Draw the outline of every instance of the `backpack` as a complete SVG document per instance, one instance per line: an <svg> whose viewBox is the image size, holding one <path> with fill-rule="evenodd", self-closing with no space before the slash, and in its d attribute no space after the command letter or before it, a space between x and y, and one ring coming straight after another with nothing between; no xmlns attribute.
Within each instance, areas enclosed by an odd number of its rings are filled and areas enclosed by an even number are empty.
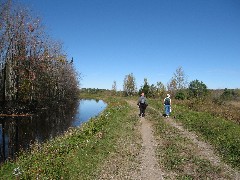
<svg viewBox="0 0 240 180"><path fill-rule="evenodd" d="M170 98L166 97L168 98L165 98L165 100L164 104L166 105L170 105Z"/></svg>

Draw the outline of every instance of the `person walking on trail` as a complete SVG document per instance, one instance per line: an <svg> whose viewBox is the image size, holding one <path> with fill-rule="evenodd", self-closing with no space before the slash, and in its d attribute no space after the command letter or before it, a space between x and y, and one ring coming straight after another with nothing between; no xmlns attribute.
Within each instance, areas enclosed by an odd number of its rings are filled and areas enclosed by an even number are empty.
<svg viewBox="0 0 240 180"><path fill-rule="evenodd" d="M166 117L169 117L171 110L171 101L170 96L168 93L166 98L164 98L164 103L165 113Z"/></svg>
<svg viewBox="0 0 240 180"><path fill-rule="evenodd" d="M146 108L148 105L146 97L145 98L144 93L142 93L138 100L137 105L139 106L140 112L139 117L144 117L145 116L145 112Z"/></svg>

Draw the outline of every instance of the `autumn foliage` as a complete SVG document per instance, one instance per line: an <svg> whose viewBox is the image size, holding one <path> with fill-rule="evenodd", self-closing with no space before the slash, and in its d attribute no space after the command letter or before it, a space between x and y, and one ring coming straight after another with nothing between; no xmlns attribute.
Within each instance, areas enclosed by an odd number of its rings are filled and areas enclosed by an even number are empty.
<svg viewBox="0 0 240 180"><path fill-rule="evenodd" d="M44 30L40 18L36 18L25 8L17 4L12 3L12 1L0 1L0 102L31 102L36 101L39 103L43 103L50 100L68 100L76 97L78 90L78 76L73 65L73 60L69 61L67 58L67 54L63 51L62 45L48 37Z"/></svg>

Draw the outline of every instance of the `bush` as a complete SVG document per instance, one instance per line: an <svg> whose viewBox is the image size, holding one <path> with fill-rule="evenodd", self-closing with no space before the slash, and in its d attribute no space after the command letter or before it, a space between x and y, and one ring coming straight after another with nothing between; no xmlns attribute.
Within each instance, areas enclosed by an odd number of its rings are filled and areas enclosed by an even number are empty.
<svg viewBox="0 0 240 180"><path fill-rule="evenodd" d="M186 94L184 92L180 91L176 93L175 98L175 99L182 100L186 99Z"/></svg>
<svg viewBox="0 0 240 180"><path fill-rule="evenodd" d="M225 88L224 91L220 97L221 100L226 100L224 101L229 100L234 100L239 97L238 91L231 89L229 89Z"/></svg>

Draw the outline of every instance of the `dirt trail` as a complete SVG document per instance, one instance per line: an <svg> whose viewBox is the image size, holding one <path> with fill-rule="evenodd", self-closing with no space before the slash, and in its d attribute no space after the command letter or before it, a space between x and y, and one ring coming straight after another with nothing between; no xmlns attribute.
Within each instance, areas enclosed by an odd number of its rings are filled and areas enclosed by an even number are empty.
<svg viewBox="0 0 240 180"><path fill-rule="evenodd" d="M155 151L157 144L153 135L152 125L150 121L149 121L146 116L145 118L141 118L140 123L141 121L140 130L142 138L142 147L140 155L141 160L140 171L141 169L141 174L139 178L140 179L156 180L160 180L163 179L163 175L162 171L158 165ZM128 102L131 106L136 107L136 113L138 109L135 102L129 101Z"/></svg>
<svg viewBox="0 0 240 180"><path fill-rule="evenodd" d="M228 165L221 161L221 159L215 154L214 149L211 145L203 141L199 140L198 136L196 134L185 129L184 128L181 124L176 122L174 119L170 118L166 118L165 121L166 123L179 130L182 136L187 138L192 141L195 146L197 150L198 155L199 155L205 159L209 160L210 163L216 166L222 167L225 172L230 172L234 178L235 179L240 179L240 173L234 170ZM152 107L148 107L155 111L158 111ZM159 112L159 116L162 116L161 112L160 114Z"/></svg>
<svg viewBox="0 0 240 180"><path fill-rule="evenodd" d="M139 122L136 129L139 134L138 137L141 138L132 143L140 145L140 150L135 150L131 149L135 146L130 147L126 146L125 148L129 148L129 150L133 152L134 156L130 156L133 157L125 161L122 157L114 157L109 160L106 164L108 168L103 168L102 177L99 179L118 179L151 180L160 180L165 179L162 177L171 177L168 173L163 170L158 163L160 159L157 159L156 153L156 149L160 142L155 140L153 129L153 123L149 118L148 113L145 118L139 118ZM204 159L208 160L211 164L217 167L221 167L222 173L227 174L231 174L232 179L240 180L239 172L235 171L221 160L215 153L212 146L206 142L199 140L198 136L194 133L187 130L180 124L170 117L171 118L165 118L164 121L171 126L179 130L181 136L185 137L191 141L194 147L194 151L198 155ZM132 113L136 115L139 113L139 109L138 109L135 101L129 100L128 102L134 110ZM150 106L148 108L158 112L157 110ZM159 117L162 116L159 112ZM125 143L124 141L119 143ZM125 139L122 140L125 141Z"/></svg>
<svg viewBox="0 0 240 180"><path fill-rule="evenodd" d="M163 179L162 174L162 172L159 167L157 161L155 154L156 142L153 135L151 122L145 118L142 118L141 121L141 129L142 141L143 139L141 154L140 153L141 159L141 179L158 180Z"/></svg>
<svg viewBox="0 0 240 180"><path fill-rule="evenodd" d="M171 118L167 118L166 120L165 118L165 122L175 128L178 129L183 137L187 137L189 139L195 144L198 149L198 153L202 156L209 160L212 164L216 165L220 165L220 158L216 156L212 147L208 144L202 141L198 140L198 139L197 135L184 129L183 126L176 122ZM152 109L156 111L158 111L157 110L151 107L150 108ZM163 115L159 113L159 116L161 116Z"/></svg>
<svg viewBox="0 0 240 180"><path fill-rule="evenodd" d="M146 118L139 118L138 122L135 129L137 134L135 139L132 141L128 139L123 139L119 138L119 143L123 150L119 149L120 152L123 151L123 153L113 153L110 158L106 160L107 161L102 164L102 168L100 173L100 177L97 178L103 180L108 179L123 180L121 179L144 180L163 180L163 174L158 164L156 155L155 151L157 146L153 133L153 129L151 121ZM134 111L130 112L135 116L139 113L139 109L137 107L136 102L132 101L128 101ZM124 153L127 152L127 154Z"/></svg>
<svg viewBox="0 0 240 180"><path fill-rule="evenodd" d="M150 121L146 117L141 119L141 130L140 130L142 137L143 142L142 145L142 150L140 155L142 160L141 163L142 167L141 172L141 179L163 179L163 172L158 165L155 153L156 145L157 145L155 139L153 135L152 125ZM179 130L182 136L188 138L194 144L197 151L198 155L208 160L215 166L217 166L222 167L223 171L227 172L225 173L230 173L234 179L240 179L239 173L223 162L221 160L215 153L213 147L209 144L203 141L199 140L198 136L196 134L185 129L184 128L181 124L177 123L174 119L170 118L166 118L165 121L167 123L173 127ZM128 101L129 104L136 107L136 103L131 101ZM156 111L158 111L152 107L147 107L150 108ZM159 113L160 117L161 116L163 115Z"/></svg>

